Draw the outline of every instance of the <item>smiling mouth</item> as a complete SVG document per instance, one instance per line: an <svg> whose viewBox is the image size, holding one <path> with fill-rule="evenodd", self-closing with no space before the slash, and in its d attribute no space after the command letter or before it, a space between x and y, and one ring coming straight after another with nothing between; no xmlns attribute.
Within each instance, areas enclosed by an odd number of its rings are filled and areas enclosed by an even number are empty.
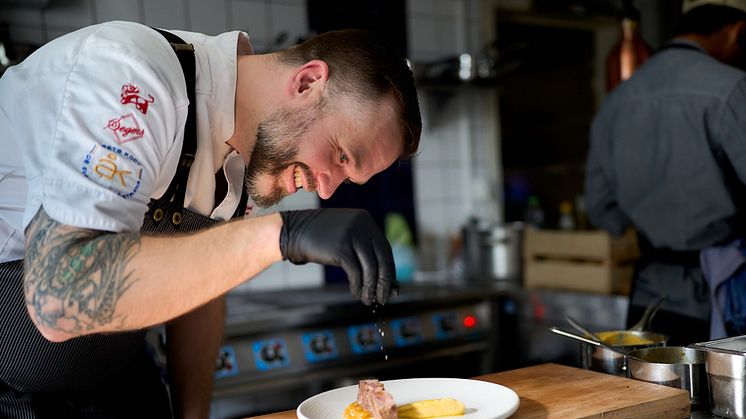
<svg viewBox="0 0 746 419"><path fill-rule="evenodd" d="M294 170L294 177L295 187L299 189L303 189L302 179L302 175L301 170L297 165Z"/></svg>

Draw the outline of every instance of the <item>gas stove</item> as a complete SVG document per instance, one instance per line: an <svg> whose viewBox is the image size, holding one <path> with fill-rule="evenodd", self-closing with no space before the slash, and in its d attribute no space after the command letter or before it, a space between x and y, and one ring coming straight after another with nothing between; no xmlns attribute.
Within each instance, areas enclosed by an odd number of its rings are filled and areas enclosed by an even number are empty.
<svg viewBox="0 0 746 419"><path fill-rule="evenodd" d="M252 415L292 408L309 395L366 377L386 379L426 375L435 365L446 364L430 374L446 376L459 374L474 375L490 371L490 340L494 339L492 303L483 289L435 284L402 286L400 294L385 306L369 307L352 298L346 286L302 290L236 294L229 294L227 298L226 336L218 360L215 377L213 417L230 417ZM458 360L459 368L448 363L455 357L469 357L468 361Z"/></svg>

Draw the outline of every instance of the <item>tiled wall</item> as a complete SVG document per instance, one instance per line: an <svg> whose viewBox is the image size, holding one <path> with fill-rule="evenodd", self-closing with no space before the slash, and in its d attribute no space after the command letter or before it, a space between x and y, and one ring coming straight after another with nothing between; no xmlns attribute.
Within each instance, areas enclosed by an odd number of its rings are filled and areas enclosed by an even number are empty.
<svg viewBox="0 0 746 419"><path fill-rule="evenodd" d="M495 91L484 89L455 90L450 92L422 89L420 93L424 122L421 151L414 165L415 197L420 244L421 268L431 271L444 271L450 241L459 234L461 226L471 214L494 220L501 219L499 203L500 189L498 146L497 100ZM0 21L9 22L13 39L17 42L40 44L89 24L117 19L138 21L156 27L197 31L210 34L239 29L248 32L257 52L279 49L291 44L308 33L305 0L52 0L43 10L37 7L19 8L0 7ZM425 62L466 52L476 52L490 35L492 13L496 0L407 0L410 61ZM323 269L316 265L297 266L281 263L270 267L258 277L242 286L238 290L315 286L323 283ZM317 198L313 194L299 193L284 201L279 209L318 207ZM288 35L283 43L275 42L283 31Z"/></svg>

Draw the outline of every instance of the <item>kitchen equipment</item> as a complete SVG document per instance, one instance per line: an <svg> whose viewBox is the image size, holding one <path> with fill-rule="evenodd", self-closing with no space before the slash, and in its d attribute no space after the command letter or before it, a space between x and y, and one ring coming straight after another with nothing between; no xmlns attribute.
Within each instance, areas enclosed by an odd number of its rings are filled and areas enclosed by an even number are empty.
<svg viewBox="0 0 746 419"><path fill-rule="evenodd" d="M471 219L463 229L464 255L466 280L474 283L500 281L519 283L522 267L522 259L521 252L522 244L523 224L519 222L485 226L481 225L477 219Z"/></svg>
<svg viewBox="0 0 746 419"><path fill-rule="evenodd" d="M690 418L689 396L686 391L636 380L631 380L562 365L549 363L475 377L474 379L499 384L509 388L520 396L520 405L512 417L518 418L671 418ZM295 409L264 416L260 419L293 419L297 417Z"/></svg>
<svg viewBox="0 0 746 419"><path fill-rule="evenodd" d="M667 297L667 294L653 301L647 306L645 311L643 315L635 325L628 329L634 331L646 331L651 330L651 325L652 319L657 312L660 307Z"/></svg>
<svg viewBox="0 0 746 419"><path fill-rule="evenodd" d="M605 343L599 340L595 340L556 328L557 327L549 327L550 331L569 338L577 340L583 343L592 345L596 347L601 348L614 353L622 357L626 356L626 352L615 347L606 345Z"/></svg>
<svg viewBox="0 0 746 419"><path fill-rule="evenodd" d="M690 399L692 406L703 406L709 404L709 390L705 366L706 352L698 349L676 346L671 347L655 347L631 351L627 353L627 360L629 377L640 380L686 390L689 392Z"/></svg>
<svg viewBox="0 0 746 419"><path fill-rule="evenodd" d="M595 341L600 342L600 338L599 338L592 332L581 325L570 316L568 316L570 315L566 316L566 321L573 327L585 335L586 335Z"/></svg>
<svg viewBox="0 0 746 419"><path fill-rule="evenodd" d="M721 339L690 345L690 347L707 351L705 363L711 395L712 413L728 418L745 419L746 413L746 335Z"/></svg>
<svg viewBox="0 0 746 419"><path fill-rule="evenodd" d="M347 284L312 289L236 292L228 294L225 339L220 350L213 392L212 419L221 419L255 416L262 413L293 408L306 398L326 390L354 383L360 378L374 376L390 379L421 376L436 368L446 376L465 378L490 371L496 345L496 322L490 299L495 296L481 287L452 286L441 284L402 284L399 296L384 306L373 308L362 304L350 296Z"/></svg>
<svg viewBox="0 0 746 419"><path fill-rule="evenodd" d="M668 340L668 336L651 332L620 330L618 331L611 331L597 332L596 336L608 346L610 346L623 353L629 353L630 351L652 347L660 347L665 346ZM623 376L627 377L627 365L624 357L615 352L610 351L606 348L584 344L581 347L581 364L584 368L615 375ZM612 345L608 342L620 342Z"/></svg>

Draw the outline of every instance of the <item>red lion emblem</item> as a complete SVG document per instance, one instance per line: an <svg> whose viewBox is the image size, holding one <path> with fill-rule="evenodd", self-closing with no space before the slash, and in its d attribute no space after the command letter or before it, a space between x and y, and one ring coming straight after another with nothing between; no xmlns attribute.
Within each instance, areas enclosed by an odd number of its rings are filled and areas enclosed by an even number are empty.
<svg viewBox="0 0 746 419"><path fill-rule="evenodd" d="M139 95L140 89L132 83L129 83L122 86L121 99L121 103L124 104L132 103L135 104L137 110L144 114L147 114L147 109L149 104L154 102L154 99L152 95L148 94L148 99L143 98Z"/></svg>

